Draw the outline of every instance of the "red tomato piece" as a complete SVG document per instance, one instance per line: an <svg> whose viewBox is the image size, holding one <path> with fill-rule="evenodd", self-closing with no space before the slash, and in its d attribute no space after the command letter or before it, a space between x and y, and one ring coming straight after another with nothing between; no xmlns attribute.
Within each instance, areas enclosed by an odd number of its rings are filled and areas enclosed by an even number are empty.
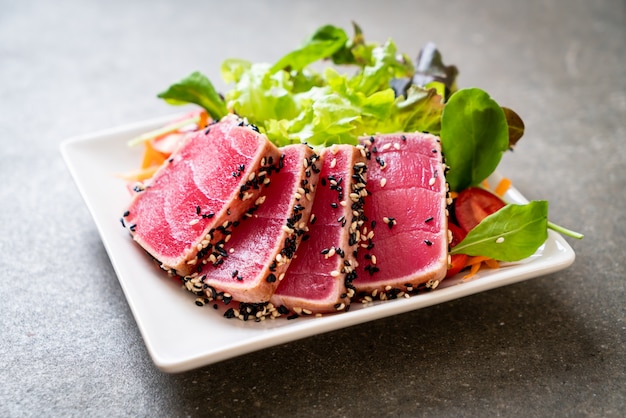
<svg viewBox="0 0 626 418"><path fill-rule="evenodd" d="M466 232L457 225L449 221L448 225L448 229L451 231L452 235L452 240L450 243L450 247L454 247L455 246L463 240L467 234Z"/></svg>
<svg viewBox="0 0 626 418"><path fill-rule="evenodd" d="M494 194L484 189L477 187L471 187L460 192L455 200L455 213L457 221L460 227L467 233L482 221L486 217L497 211L506 205L504 201Z"/></svg>
<svg viewBox="0 0 626 418"><path fill-rule="evenodd" d="M451 263L448 269L445 277L446 279L454 276L460 272L466 265L468 258L467 254L455 254L451 256Z"/></svg>

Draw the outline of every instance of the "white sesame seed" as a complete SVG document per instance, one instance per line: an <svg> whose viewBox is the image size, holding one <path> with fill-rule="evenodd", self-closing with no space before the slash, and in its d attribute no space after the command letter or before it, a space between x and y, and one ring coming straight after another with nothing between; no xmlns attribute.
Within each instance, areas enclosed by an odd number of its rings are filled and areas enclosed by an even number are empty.
<svg viewBox="0 0 626 418"><path fill-rule="evenodd" d="M504 242L505 238L504 237L500 237L496 239L496 243L500 244L500 243Z"/></svg>

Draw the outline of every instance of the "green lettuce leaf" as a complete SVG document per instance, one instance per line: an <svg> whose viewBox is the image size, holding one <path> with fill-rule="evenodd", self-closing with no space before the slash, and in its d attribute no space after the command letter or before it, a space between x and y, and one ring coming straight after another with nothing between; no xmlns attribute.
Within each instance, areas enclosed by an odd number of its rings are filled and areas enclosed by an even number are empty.
<svg viewBox="0 0 626 418"><path fill-rule="evenodd" d="M194 103L204 108L213 119L218 120L229 112L223 100L217 92L209 79L201 73L196 71L177 83L173 84L165 91L158 94L158 97L163 99L168 103L174 105L181 105L189 103Z"/></svg>
<svg viewBox="0 0 626 418"><path fill-rule="evenodd" d="M321 27L307 39L301 47L287 54L277 61L271 68L270 72L274 72L285 69L298 71L317 61L330 57L345 46L348 39L348 37L344 30L331 25L326 25Z"/></svg>

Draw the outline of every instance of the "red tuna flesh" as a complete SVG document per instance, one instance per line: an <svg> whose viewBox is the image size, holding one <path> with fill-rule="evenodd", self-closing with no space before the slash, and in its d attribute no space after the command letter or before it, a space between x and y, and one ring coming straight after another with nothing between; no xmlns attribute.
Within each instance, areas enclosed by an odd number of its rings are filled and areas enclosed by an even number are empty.
<svg viewBox="0 0 626 418"><path fill-rule="evenodd" d="M338 145L323 150L321 154L322 168L313 206L309 230L309 238L303 241L299 247L297 253L272 299L274 306L283 306L294 312L307 314L339 311L347 308L354 293L351 283L354 278L356 236L363 214L363 197L366 193L365 186L365 159L360 150L355 147L347 145Z"/></svg>
<svg viewBox="0 0 626 418"><path fill-rule="evenodd" d="M445 276L447 268L448 241L446 207L447 188L444 176L440 143L437 137L425 133L381 135L359 139L369 152L368 171L368 192L364 209L368 221L361 232L361 246L358 255L357 279L353 282L358 294L391 298L402 292L409 291L424 283L429 287L435 287Z"/></svg>
<svg viewBox="0 0 626 418"><path fill-rule="evenodd" d="M197 269L198 255L203 255L204 249L208 243L220 239L219 233L224 231L250 208L258 197L263 183L269 181L269 176L279 161L281 153L265 136L244 125L241 120L233 116L228 116L220 122L212 125L206 130L186 137L171 157L140 190L133 198L128 209L124 214L123 221L136 242L140 245L166 269L182 276L191 274Z"/></svg>
<svg viewBox="0 0 626 418"><path fill-rule="evenodd" d="M241 302L260 303L268 301L282 278L305 232L314 198L319 169L318 157L311 148L303 144L282 147L282 167L280 171L272 175L271 185L263 191L261 195L223 242L217 244L225 256L220 258L214 265L209 264L203 267L202 274L195 274L187 284L188 289L194 291L193 283L203 283L208 298L212 299L215 292L224 292L226 296Z"/></svg>

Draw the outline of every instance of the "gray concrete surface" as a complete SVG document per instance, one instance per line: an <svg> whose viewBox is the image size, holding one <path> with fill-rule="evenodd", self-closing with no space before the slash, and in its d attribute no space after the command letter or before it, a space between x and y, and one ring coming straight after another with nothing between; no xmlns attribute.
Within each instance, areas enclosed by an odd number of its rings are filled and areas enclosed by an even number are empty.
<svg viewBox="0 0 626 418"><path fill-rule="evenodd" d="M626 413L626 215L626 3L620 0L576 1L317 1L313 2L265 1L213 2L189 1L0 1L0 291L0 416L588 416L619 417ZM178 111L156 100L155 93L196 68L219 80L219 63L229 56L272 62L324 22L348 27L352 19L360 23L370 40L394 39L402 50L414 56L425 41L436 41L448 62L460 67L460 87L479 86L524 116L527 135L500 168L529 199L549 199L551 220L586 233L584 241L570 241L577 254L576 264L564 271L444 304L267 349L182 374L167 375L154 368L92 220L60 156L59 145L64 138Z"/></svg>

